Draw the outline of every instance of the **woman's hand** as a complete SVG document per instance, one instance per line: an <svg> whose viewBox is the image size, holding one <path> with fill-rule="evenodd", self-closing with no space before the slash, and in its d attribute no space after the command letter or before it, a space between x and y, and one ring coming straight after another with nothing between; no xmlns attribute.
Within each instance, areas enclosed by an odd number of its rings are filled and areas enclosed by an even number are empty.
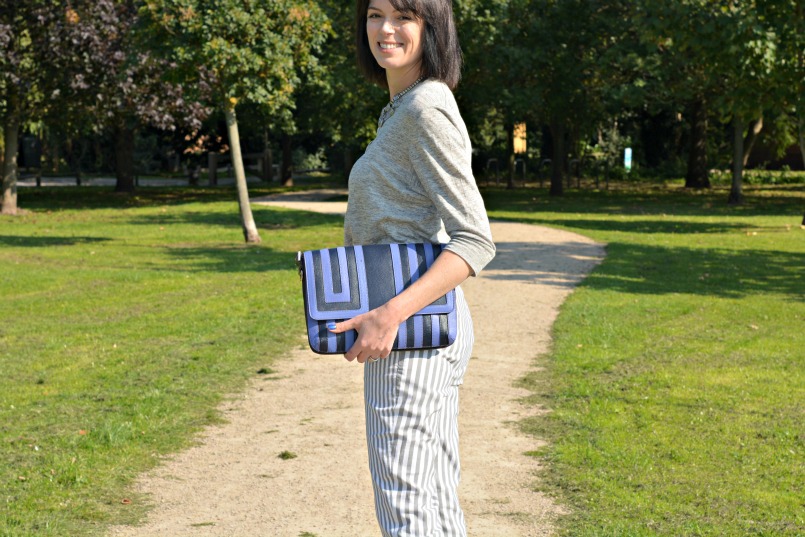
<svg viewBox="0 0 805 537"><path fill-rule="evenodd" d="M350 320L339 323L333 329L327 328L334 333L339 333L354 329L359 333L355 343L344 355L349 362L356 359L359 363L387 357L391 351L400 324L429 304L457 286L472 274L472 268L459 256L449 251L443 251L428 270L408 288L385 304L362 315L357 316Z"/></svg>
<svg viewBox="0 0 805 537"><path fill-rule="evenodd" d="M388 304L337 324L334 329L329 330L333 333L341 333L354 329L359 333L354 344L344 355L348 361L356 360L360 363L364 363L369 360L388 357L395 340L400 322L392 312Z"/></svg>

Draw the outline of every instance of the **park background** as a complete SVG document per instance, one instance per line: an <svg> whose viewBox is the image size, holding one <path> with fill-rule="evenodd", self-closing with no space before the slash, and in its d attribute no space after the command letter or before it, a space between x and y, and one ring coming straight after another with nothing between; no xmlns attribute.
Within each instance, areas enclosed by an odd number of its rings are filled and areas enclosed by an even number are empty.
<svg viewBox="0 0 805 537"><path fill-rule="evenodd" d="M805 454L803 358L803 172L805 108L805 14L801 1L481 1L454 2L465 59L464 79L456 94L475 147L474 168L491 217L557 226L606 242L608 257L562 308L551 353L537 360L543 370L522 380L551 414L521 425L551 445L532 454L548 463L541 485L571 508L558 529L570 535L797 535L805 533ZM298 188L344 186L349 168L372 137L387 93L364 82L354 66L352 3L279 1L2 1L0 14L0 107L3 123L3 216L0 222L0 453L0 536L98 534L108 525L138 519L145 504L130 490L134 476L192 440L193 433L217 419L216 404L252 376L270 374L272 356L281 356L303 329L292 254L340 241L338 218L260 207L250 211L248 198ZM67 177L82 188L20 187ZM110 176L114 187L86 186ZM630 170L622 162L625 148L633 150ZM239 169L240 151L252 169Z"/></svg>
<svg viewBox="0 0 805 537"><path fill-rule="evenodd" d="M215 157L241 148L261 177L292 183L293 170L327 169L344 177L373 136L378 111L388 99L386 92L363 82L354 62L354 8L350 2L258 1L4 1L0 18L0 104L3 114L4 212L15 211L13 157L32 175L115 175L117 191L133 192L137 176L159 173L198 179L202 169L216 169ZM478 178L504 181L550 179L550 194L561 195L564 181L585 177L624 178L623 152L632 149L632 178L684 178L686 187L703 188L724 180L733 184L730 201L740 202L744 166L751 167L750 181L801 181L801 174L757 174L764 169L802 170L805 156L805 7L796 0L734 2L592 1L463 1L454 4L466 65L457 96L475 148L474 167ZM233 126L241 144L231 144Z"/></svg>

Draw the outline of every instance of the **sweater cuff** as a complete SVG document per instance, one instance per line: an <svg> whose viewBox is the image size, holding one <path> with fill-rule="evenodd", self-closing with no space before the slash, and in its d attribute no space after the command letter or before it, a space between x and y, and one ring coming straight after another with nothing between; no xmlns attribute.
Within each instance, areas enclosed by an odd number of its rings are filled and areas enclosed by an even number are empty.
<svg viewBox="0 0 805 537"><path fill-rule="evenodd" d="M472 276L477 276L495 256L495 247L494 243L485 241L481 243L477 241L467 240L462 240L462 238L453 237L444 249L450 251L459 256L469 265L473 273Z"/></svg>

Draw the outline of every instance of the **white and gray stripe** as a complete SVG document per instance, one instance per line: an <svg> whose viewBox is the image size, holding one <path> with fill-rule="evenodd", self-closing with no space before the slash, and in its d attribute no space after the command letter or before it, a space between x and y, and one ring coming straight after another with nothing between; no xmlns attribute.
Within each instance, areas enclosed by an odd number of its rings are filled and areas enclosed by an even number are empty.
<svg viewBox="0 0 805 537"><path fill-rule="evenodd" d="M474 339L471 316L461 289L457 287L458 332L455 344L439 350L392 352L389 358L365 365L366 432L370 466L373 482L377 518L384 537L466 537L463 513L458 503L457 490L460 474L458 446L458 387L462 382L470 356Z"/></svg>

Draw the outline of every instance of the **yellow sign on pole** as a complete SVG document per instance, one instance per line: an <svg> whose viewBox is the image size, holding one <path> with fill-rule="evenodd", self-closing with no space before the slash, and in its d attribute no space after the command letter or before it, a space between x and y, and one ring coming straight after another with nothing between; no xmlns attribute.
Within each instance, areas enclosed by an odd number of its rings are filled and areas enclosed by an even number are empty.
<svg viewBox="0 0 805 537"><path fill-rule="evenodd" d="M519 123L514 126L513 134L514 146L514 154L525 154L527 150L526 133L526 123Z"/></svg>

